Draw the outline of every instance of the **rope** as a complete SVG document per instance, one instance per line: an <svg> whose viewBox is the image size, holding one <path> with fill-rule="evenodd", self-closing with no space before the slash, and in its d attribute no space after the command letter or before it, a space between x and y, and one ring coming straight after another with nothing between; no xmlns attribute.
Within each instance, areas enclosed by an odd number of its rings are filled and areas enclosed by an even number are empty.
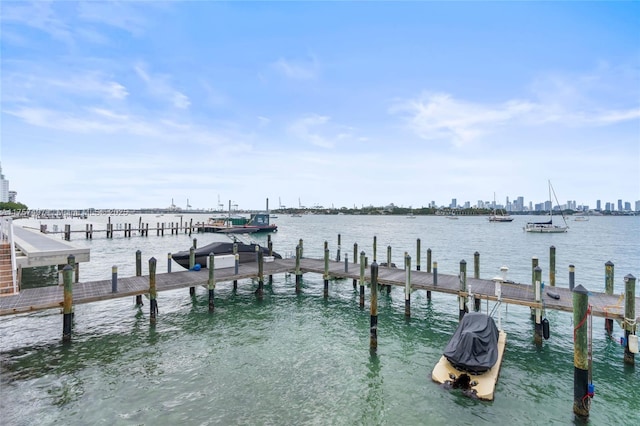
<svg viewBox="0 0 640 426"><path fill-rule="evenodd" d="M576 333L578 329L582 326L587 319L588 316L591 312L591 305L588 305L588 307L585 313L584 317L583 317L578 325L574 327L574 342L576 339Z"/></svg>

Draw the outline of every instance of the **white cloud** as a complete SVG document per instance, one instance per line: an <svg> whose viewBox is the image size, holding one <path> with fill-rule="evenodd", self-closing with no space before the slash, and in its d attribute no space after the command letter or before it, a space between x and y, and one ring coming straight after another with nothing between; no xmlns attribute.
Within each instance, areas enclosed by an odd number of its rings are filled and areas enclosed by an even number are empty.
<svg viewBox="0 0 640 426"><path fill-rule="evenodd" d="M289 132L295 137L301 140L323 148L333 148L334 144L332 141L328 140L319 133L317 129L328 123L330 119L328 116L323 116L314 114L298 120L289 126Z"/></svg>
<svg viewBox="0 0 640 426"><path fill-rule="evenodd" d="M273 68L288 78L299 80L308 80L316 78L319 72L317 60L313 57L308 60L289 60L281 58L272 64Z"/></svg>
<svg viewBox="0 0 640 426"><path fill-rule="evenodd" d="M161 75L150 75L146 70L144 64L139 64L134 66L134 69L139 77L145 82L150 93L155 97L169 101L174 107L181 109L187 109L191 105L189 98L185 95L171 86L168 81L170 77Z"/></svg>

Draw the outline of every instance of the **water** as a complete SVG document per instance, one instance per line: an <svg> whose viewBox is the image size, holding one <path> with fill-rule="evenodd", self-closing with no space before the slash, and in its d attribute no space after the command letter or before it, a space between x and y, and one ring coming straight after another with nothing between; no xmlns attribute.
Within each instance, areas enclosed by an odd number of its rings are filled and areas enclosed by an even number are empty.
<svg viewBox="0 0 640 426"><path fill-rule="evenodd" d="M73 341L69 346L61 344L62 318L58 309L0 318L1 408L2 425L60 424L71 425L102 424L346 424L434 425L457 424L573 424L573 375L572 314L548 311L552 337L538 349L533 343L533 329L528 308L513 306L501 310L503 327L509 336L494 402L473 401L454 391L446 391L431 381L430 374L457 324L457 302L453 296L434 293L430 303L422 290L412 293L412 319L404 319L404 295L399 287L379 296L378 353L369 352L369 305L361 311L350 280L331 281L328 300L323 299L323 277L307 274L301 295L295 295L293 278L278 274L260 302L252 294L258 284L245 280L234 293L230 282L216 285L216 313L208 314L207 290L200 288L192 299L187 289L159 293L159 315L156 327L149 326L148 300L140 311L132 298L76 306ZM354 243L373 260L373 236L377 237L377 261L386 261L388 245L392 246L392 261L401 265L404 251L411 253L415 267L416 238L421 238L421 269L426 269L426 249L431 248L440 273L457 273L462 258L472 270L474 252L480 252L481 276L487 279L497 274L501 265L509 266L509 278L526 283L531 280L531 257L538 256L544 277L548 276L549 246L557 247L557 286L568 287L568 264L576 266L576 283L595 291L604 290L604 262L615 263L615 292L623 292L623 275L640 276L639 217L592 217L589 222L571 222L568 234L534 235L521 231L528 217L517 216L513 223L492 224L482 217L463 217L454 221L441 217L317 216L281 217L275 220L281 230L271 236L276 252L293 252L299 239L303 237L305 256L322 257L324 241L328 241L332 258L336 257L337 235L341 233L341 252L352 260ZM594 381L596 388L589 422L596 425L639 424L640 369L623 365L623 348L604 334L604 319L594 318ZM110 279L112 265L118 265L120 276L135 275L135 250L142 251L144 273L150 256L158 259L158 272L165 272L167 253L186 249L196 237L200 246L224 237L214 234L174 235L105 239L102 233L87 241L82 234L72 234L72 244L91 248L91 263L80 265L81 280ZM85 220L24 221L32 226L71 223L73 229L84 229ZM137 224L139 216L111 217L112 222ZM175 221L179 218L143 216L143 222ZM105 217L89 217L95 229L104 229ZM623 333L616 322L613 335L616 340ZM266 242L266 236L253 236L256 240ZM207 217L194 215L194 222Z"/></svg>

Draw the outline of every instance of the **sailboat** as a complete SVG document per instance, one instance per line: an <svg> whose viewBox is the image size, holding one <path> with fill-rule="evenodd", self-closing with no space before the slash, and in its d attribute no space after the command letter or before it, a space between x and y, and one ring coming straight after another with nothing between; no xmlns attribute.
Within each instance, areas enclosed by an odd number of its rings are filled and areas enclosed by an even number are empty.
<svg viewBox="0 0 640 426"><path fill-rule="evenodd" d="M495 192L494 194L494 198L493 209L492 213L488 218L490 222L512 222L514 218L507 214L503 214L502 211L498 212L495 207L496 203L495 202Z"/></svg>
<svg viewBox="0 0 640 426"><path fill-rule="evenodd" d="M558 205L559 204L555 195L555 191L554 191L550 181L549 182L549 198L550 202L549 217L549 221L539 222L530 222L525 225L524 229L526 232L537 233L564 233L568 231L568 226L565 219L563 214L562 217L564 222L564 226L558 225L554 225L552 216L553 206L553 202L551 197L552 191Z"/></svg>

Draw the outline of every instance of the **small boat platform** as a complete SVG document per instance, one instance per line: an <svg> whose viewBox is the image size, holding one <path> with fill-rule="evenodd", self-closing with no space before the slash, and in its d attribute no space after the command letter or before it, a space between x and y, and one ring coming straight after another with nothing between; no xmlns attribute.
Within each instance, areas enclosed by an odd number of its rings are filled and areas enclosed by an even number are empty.
<svg viewBox="0 0 640 426"><path fill-rule="evenodd" d="M506 333L500 329L498 340L498 357L496 363L486 372L479 374L470 374L471 383L470 390L476 398L489 401L494 400L494 393L499 374L506 345ZM461 374L469 374L457 369L447 360L447 358L443 355L432 371L432 381L448 386L452 386L452 382L460 377Z"/></svg>

